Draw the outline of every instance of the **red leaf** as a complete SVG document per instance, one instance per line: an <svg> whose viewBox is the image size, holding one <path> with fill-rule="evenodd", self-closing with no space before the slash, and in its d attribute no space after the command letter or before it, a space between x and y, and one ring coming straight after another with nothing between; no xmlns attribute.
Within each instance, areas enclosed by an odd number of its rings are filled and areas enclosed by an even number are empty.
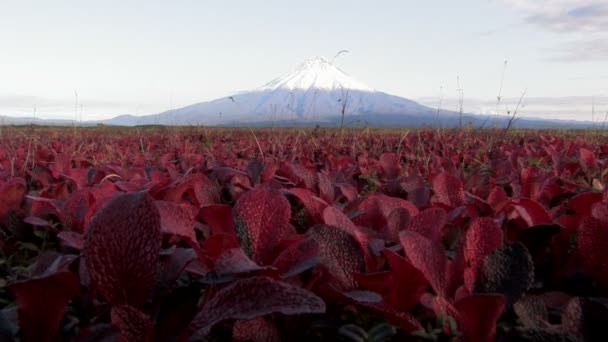
<svg viewBox="0 0 608 342"><path fill-rule="evenodd" d="M319 190L319 196L328 203L333 203L335 195L335 191L333 183L327 175L323 173L319 172L317 174L318 178Z"/></svg>
<svg viewBox="0 0 608 342"><path fill-rule="evenodd" d="M294 188L288 191L290 193L299 199L308 213L313 223L321 223L322 221L323 210L327 207L327 203L320 198L316 196L313 192L307 189L298 188Z"/></svg>
<svg viewBox="0 0 608 342"><path fill-rule="evenodd" d="M274 248L278 245L280 241L296 233L289 223L291 212L291 208L289 202L279 191L256 186L253 190L248 191L241 196L234 207L233 213L236 231L242 248L255 262L262 264L270 264Z"/></svg>
<svg viewBox="0 0 608 342"><path fill-rule="evenodd" d="M113 306L111 310L111 322L118 327L120 332L117 342L149 342L154 341L154 328L152 322L148 316L132 306L126 305L119 306Z"/></svg>
<svg viewBox="0 0 608 342"><path fill-rule="evenodd" d="M217 323L227 319L233 319L248 320L264 316L273 313L280 313L286 315L290 315L325 312L325 303L318 297L307 290L265 277L254 277L237 281L221 290L206 303L190 324L187 331L179 340L183 341L191 337L200 339L207 335L212 327Z"/></svg>
<svg viewBox="0 0 608 342"><path fill-rule="evenodd" d="M552 220L547 211L543 206L536 202L532 200L528 199L518 199L516 200L512 200L511 204L512 206L523 220L530 226L552 223Z"/></svg>
<svg viewBox="0 0 608 342"><path fill-rule="evenodd" d="M357 198L358 194L358 193L357 189L353 186L347 183L339 183L335 185L343 196L348 200L346 201L351 201Z"/></svg>
<svg viewBox="0 0 608 342"><path fill-rule="evenodd" d="M241 248L233 248L225 251L216 261L213 269L218 276L230 275L242 273L247 273L264 269L247 257Z"/></svg>
<svg viewBox="0 0 608 342"><path fill-rule="evenodd" d="M592 216L604 222L608 223L608 203L604 202L600 202L593 204L591 207L591 216Z"/></svg>
<svg viewBox="0 0 608 342"><path fill-rule="evenodd" d="M508 198L508 197L503 187L498 186L494 186L490 192L488 196L487 201L494 210L497 210L501 204L505 202Z"/></svg>
<svg viewBox="0 0 608 342"><path fill-rule="evenodd" d="M339 228L325 225L316 225L309 229L308 234L319 246L319 256L321 264L327 268L335 283L336 289L347 291L356 287L356 283L354 279L353 272L363 272L365 269L365 263L364 254L354 236Z"/></svg>
<svg viewBox="0 0 608 342"><path fill-rule="evenodd" d="M465 197L463 185L460 179L448 173L442 173L433 178L432 184L435 193L434 197L437 202L443 204L453 207L457 207L463 205L465 201Z"/></svg>
<svg viewBox="0 0 608 342"><path fill-rule="evenodd" d="M596 163L596 157L594 153L589 150L585 148L581 147L579 151L581 164L585 169L585 170L593 167Z"/></svg>
<svg viewBox="0 0 608 342"><path fill-rule="evenodd" d="M429 239L436 241L440 241L442 237L443 228L447 222L447 213L442 208L430 208L421 212L410 220L405 229L411 231L418 233Z"/></svg>
<svg viewBox="0 0 608 342"><path fill-rule="evenodd" d="M91 220L87 228L83 253L92 283L112 305L129 304L137 308L142 307L146 300L148 292L153 285L161 246L161 238L160 217L152 199L146 193L130 193L117 196L107 203Z"/></svg>
<svg viewBox="0 0 608 342"><path fill-rule="evenodd" d="M90 219L93 214L93 208L95 199L89 188L85 188L76 191L68 198L64 204L62 211L61 210L62 222L67 229L82 231Z"/></svg>
<svg viewBox="0 0 608 342"><path fill-rule="evenodd" d="M204 174L189 174L176 184L175 184L165 193L164 200L178 203L181 202L185 194L189 194L193 197L192 199L196 202L195 204L201 207L211 205L219 202L220 198L220 194L218 189Z"/></svg>
<svg viewBox="0 0 608 342"><path fill-rule="evenodd" d="M580 226L577 240L579 253L582 257L585 270L597 281L599 286L603 288L608 288L608 223L600 220L594 217L588 217L583 219Z"/></svg>
<svg viewBox="0 0 608 342"><path fill-rule="evenodd" d="M400 168L399 161L398 157L396 153L383 153L379 159L379 163L386 179L393 179L399 176Z"/></svg>
<svg viewBox="0 0 608 342"><path fill-rule="evenodd" d="M303 238L292 243L279 254L275 259L272 265L277 268L282 275L282 277L289 277L298 274L306 269L314 266L318 261L319 246L315 241L309 238Z"/></svg>
<svg viewBox="0 0 608 342"><path fill-rule="evenodd" d="M233 329L232 340L238 342L242 341L259 342L281 342L280 334L275 324L268 320L262 317L249 320L240 320L234 323Z"/></svg>
<svg viewBox="0 0 608 342"><path fill-rule="evenodd" d="M399 232L405 229L408 223L411 219L410 212L403 208L397 208L391 212L387 219L386 228L384 232L384 239L389 241L398 242L399 240Z"/></svg>
<svg viewBox="0 0 608 342"><path fill-rule="evenodd" d="M414 306L419 303L420 299L426 288L427 282L423 274L404 258L386 248L383 253L388 263L393 280L392 285L392 294L388 297L393 299L393 304L398 308L407 312Z"/></svg>
<svg viewBox="0 0 608 342"><path fill-rule="evenodd" d="M414 205L406 200L396 197L392 197L379 193L372 193L367 195L367 197L356 206L357 210L363 213L352 220L356 225L368 227L373 227L376 231L380 231L384 227L391 212L398 208L402 208L407 209L411 217L417 215L419 211Z"/></svg>
<svg viewBox="0 0 608 342"><path fill-rule="evenodd" d="M504 236L503 232L494 219L485 217L474 220L470 225L465 236L465 259L467 267L465 270L465 284L468 290L471 291L477 276L478 267L486 256L498 248L503 244Z"/></svg>
<svg viewBox="0 0 608 342"><path fill-rule="evenodd" d="M66 306L71 297L79 294L79 284L76 275L67 271L61 271L45 277L30 279L14 283L9 286L10 290L14 293L17 304L20 329L23 336L23 341L53 341L58 336L60 323L64 316Z"/></svg>
<svg viewBox="0 0 608 342"><path fill-rule="evenodd" d="M486 295L475 295L464 298L454 304L459 313L460 319L464 326L465 335L468 341L475 342L494 342L496 335L496 323L504 311L506 299L503 295L488 294Z"/></svg>
<svg viewBox="0 0 608 342"><path fill-rule="evenodd" d="M15 210L19 209L22 201L23 201L26 191L26 181L22 178L13 178L0 186L0 194L3 194L0 197L0 220L3 220L8 210Z"/></svg>
<svg viewBox="0 0 608 342"><path fill-rule="evenodd" d="M327 206L323 212L323 222L327 225L335 226L353 234L355 233L356 227L354 223L340 210L332 206Z"/></svg>
<svg viewBox="0 0 608 342"><path fill-rule="evenodd" d="M200 217L208 224L211 229L212 235L217 234L235 234L232 215L232 207L225 205L221 205L213 205L201 208L199 214Z"/></svg>
<svg viewBox="0 0 608 342"><path fill-rule="evenodd" d="M400 233L400 240L407 256L410 260L413 266L420 270L438 295L443 297L447 297L448 286L446 277L447 269L447 259L444 248L442 243L438 241L429 239L418 233L406 230Z"/></svg>
<svg viewBox="0 0 608 342"><path fill-rule="evenodd" d="M161 229L161 233L176 235L180 237L189 239L191 241L195 242L197 241L194 229L195 219L199 210L194 206L183 203L178 204L178 203L157 200L154 203L160 215Z"/></svg>

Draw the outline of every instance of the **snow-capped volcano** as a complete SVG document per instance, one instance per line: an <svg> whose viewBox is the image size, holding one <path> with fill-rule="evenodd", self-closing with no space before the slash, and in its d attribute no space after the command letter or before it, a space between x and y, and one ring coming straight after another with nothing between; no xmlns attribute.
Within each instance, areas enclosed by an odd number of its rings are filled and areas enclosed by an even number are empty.
<svg viewBox="0 0 608 342"><path fill-rule="evenodd" d="M288 91L313 89L324 90L339 90L346 89L373 92L374 90L363 83L355 79L341 70L324 58L316 56L309 59L284 76L275 79L255 90L262 91L289 90Z"/></svg>
<svg viewBox="0 0 608 342"><path fill-rule="evenodd" d="M414 120L414 124L422 122L429 123L437 119L436 110L407 99L377 91L339 69L333 63L322 57L311 57L286 74L254 89L211 101L199 103L158 114L140 117L116 118L105 122L111 124L149 124L187 125L191 124L212 125L246 125L258 123L276 123L302 125L318 124L331 125L341 121L343 111L346 124L364 121L369 123L379 121L382 125L388 116L392 120Z"/></svg>

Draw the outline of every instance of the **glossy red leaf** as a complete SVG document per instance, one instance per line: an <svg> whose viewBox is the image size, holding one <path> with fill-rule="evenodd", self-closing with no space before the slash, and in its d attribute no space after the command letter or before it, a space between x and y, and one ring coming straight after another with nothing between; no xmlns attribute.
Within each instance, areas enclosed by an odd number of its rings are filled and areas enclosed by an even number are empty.
<svg viewBox="0 0 608 342"><path fill-rule="evenodd" d="M278 245L280 241L289 237L295 233L294 229L289 223L291 212L291 208L289 202L279 191L258 186L257 187L245 193L240 197L235 206L233 212L234 221L237 235L241 245L246 254L252 258L256 263L266 264L270 263L274 248Z"/></svg>
<svg viewBox="0 0 608 342"><path fill-rule="evenodd" d="M154 341L154 328L152 322L148 316L134 307L127 305L122 305L118 306L113 306L111 310L111 322L118 327L120 334L117 339L117 342L150 342Z"/></svg>
<svg viewBox="0 0 608 342"><path fill-rule="evenodd" d="M467 341L474 342L491 342L495 341L496 333L496 323L504 311L506 301L504 295L488 294L486 295L475 295L466 297L455 303L455 307L458 311L460 320L464 326L464 330Z"/></svg>
<svg viewBox="0 0 608 342"><path fill-rule="evenodd" d="M547 211L541 204L532 200L528 199L519 199L511 201L511 205L519 215L528 225L528 226L532 226L552 223L552 220Z"/></svg>
<svg viewBox="0 0 608 342"><path fill-rule="evenodd" d="M239 280L216 293L201 309L190 324L187 331L179 340L183 341L191 337L200 339L208 334L213 325L227 319L249 320L273 313L280 313L286 315L325 313L325 303L316 295L305 289L266 277L253 277Z"/></svg>
<svg viewBox="0 0 608 342"><path fill-rule="evenodd" d="M396 307L407 312L413 308L419 301L427 286L427 281L424 275L408 261L399 255L385 248L382 253L386 259L389 266L391 277L389 292L381 292L387 300Z"/></svg>
<svg viewBox="0 0 608 342"><path fill-rule="evenodd" d="M63 319L66 307L71 297L79 294L79 284L76 275L67 271L60 271L44 277L25 280L11 284L9 288L14 293L17 303L19 323L23 341L36 341L34 342L54 341L58 336L60 323Z"/></svg>
<svg viewBox="0 0 608 342"><path fill-rule="evenodd" d="M458 178L448 173L442 173L436 176L435 176L432 182L434 193L435 191L434 198L436 202L447 205L447 206L456 207L463 205L465 201L465 196L462 181Z"/></svg>
<svg viewBox="0 0 608 342"><path fill-rule="evenodd" d="M146 193L130 193L116 196L101 209L90 221L86 233L83 253L92 283L107 300L114 305L129 304L137 308L142 307L146 300L148 292L153 285L161 246L161 237L160 216L151 198Z"/></svg>
<svg viewBox="0 0 608 342"><path fill-rule="evenodd" d="M204 207L200 209L199 216L208 224L211 229L212 234L236 234L234 227L232 213L232 207L225 205L218 204Z"/></svg>

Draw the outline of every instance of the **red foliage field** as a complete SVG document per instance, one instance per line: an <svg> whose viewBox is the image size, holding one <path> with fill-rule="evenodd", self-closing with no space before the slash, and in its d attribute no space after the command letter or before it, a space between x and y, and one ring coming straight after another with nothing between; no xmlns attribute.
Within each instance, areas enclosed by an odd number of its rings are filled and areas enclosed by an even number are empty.
<svg viewBox="0 0 608 342"><path fill-rule="evenodd" d="M602 341L608 319L608 192L603 190L608 178L608 138L584 132L417 130L344 130L157 128L4 128L0 142L0 341L459 341Z"/></svg>

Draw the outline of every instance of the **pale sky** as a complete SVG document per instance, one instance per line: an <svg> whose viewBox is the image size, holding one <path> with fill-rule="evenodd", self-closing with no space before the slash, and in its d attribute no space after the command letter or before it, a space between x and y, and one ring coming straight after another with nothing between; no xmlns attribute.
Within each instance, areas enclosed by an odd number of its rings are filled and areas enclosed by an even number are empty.
<svg viewBox="0 0 608 342"><path fill-rule="evenodd" d="M464 110L470 112L489 113L494 111L505 59L507 63L502 90L504 103L498 111L512 110L522 91L527 90L521 115L590 120L592 96L597 114L608 112L608 0L581 0L339 1L154 1L0 1L0 115L31 116L36 108L36 117L74 119L74 90L83 106L83 119L109 118L121 114L149 114L229 95L239 91L255 88L287 72L309 57L318 55L330 58L342 48L351 51L340 56L335 63L339 68L377 90L412 99L436 107L441 93L442 108L451 109L457 106L457 76L464 91Z"/></svg>

